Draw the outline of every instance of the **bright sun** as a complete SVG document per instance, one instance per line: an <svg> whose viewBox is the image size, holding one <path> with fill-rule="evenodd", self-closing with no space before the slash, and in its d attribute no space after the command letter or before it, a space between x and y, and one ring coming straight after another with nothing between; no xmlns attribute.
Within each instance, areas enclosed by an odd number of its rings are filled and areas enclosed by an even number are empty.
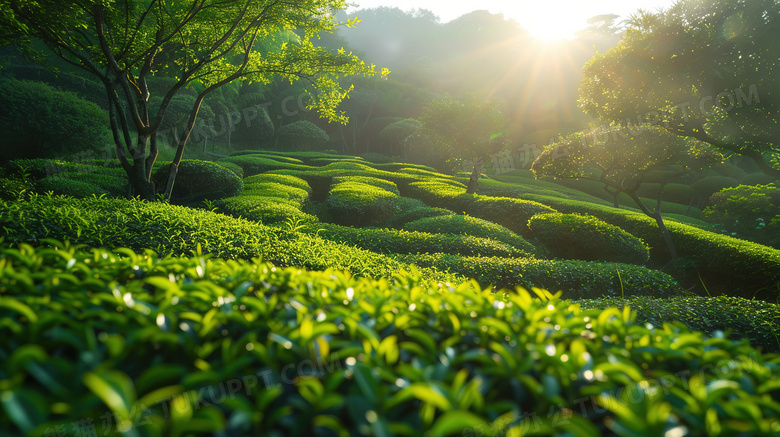
<svg viewBox="0 0 780 437"><path fill-rule="evenodd" d="M505 7L503 12L506 17L515 19L535 38L543 42L552 42L574 38L577 31L585 27L587 17L582 15L581 11L574 9L560 10L561 6L552 4L543 0L536 0L537 4L530 2L524 2Z"/></svg>

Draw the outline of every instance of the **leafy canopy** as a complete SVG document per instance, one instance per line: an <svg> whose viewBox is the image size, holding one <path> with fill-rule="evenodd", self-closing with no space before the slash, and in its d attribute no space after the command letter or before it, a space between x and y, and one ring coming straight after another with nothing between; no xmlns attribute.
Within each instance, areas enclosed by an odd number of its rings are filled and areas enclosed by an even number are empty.
<svg viewBox="0 0 780 437"><path fill-rule="evenodd" d="M632 17L623 39L618 46L593 58L584 68L585 78L580 90L580 104L585 111L606 121L612 121L655 124L678 135L695 138L732 153L750 157L769 175L780 178L780 167L773 160L779 153L780 124L778 118L780 103L777 92L780 74L776 64L780 54L777 37L780 32L780 4L772 0L758 0L747 2L736 0L688 0L679 2L667 11L655 13L641 11Z"/></svg>

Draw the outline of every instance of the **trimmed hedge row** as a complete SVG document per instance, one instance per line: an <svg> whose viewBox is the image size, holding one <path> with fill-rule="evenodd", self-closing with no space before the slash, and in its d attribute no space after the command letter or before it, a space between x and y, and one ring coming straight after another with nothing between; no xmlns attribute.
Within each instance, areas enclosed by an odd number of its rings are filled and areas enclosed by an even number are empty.
<svg viewBox="0 0 780 437"><path fill-rule="evenodd" d="M0 227L3 231L3 244L32 243L45 238L68 241L93 247L128 247L134 250L152 249L162 254L187 255L200 251L223 259L245 259L260 258L282 266L297 266L318 270L333 268L350 271L354 274L373 277L391 277L396 271L410 268L391 258L368 251L328 241L315 236L268 227L257 223L210 212L162 203L117 199L76 199L64 197L34 196L28 201L0 202ZM450 278L436 272L424 271L427 277Z"/></svg>
<svg viewBox="0 0 780 437"><path fill-rule="evenodd" d="M382 226L387 223L389 219L399 212L397 201L398 195L393 192L384 189L377 186L364 183L348 181L334 184L325 202L331 220L338 224L360 226Z"/></svg>
<svg viewBox="0 0 780 437"><path fill-rule="evenodd" d="M173 187L172 200L188 203L199 202L205 200L216 200L237 195L243 188L242 179L233 171L214 162L194 160L181 160ZM163 190L167 184L170 168L168 163L159 163L152 174L152 178L158 191Z"/></svg>
<svg viewBox="0 0 780 437"><path fill-rule="evenodd" d="M223 199L215 203L217 210L228 215L258 222L265 225L285 223L290 220L299 221L303 224L311 224L316 223L320 220L315 216L302 212L300 203L294 200L290 200L280 197L252 195L252 191L244 195ZM267 190L264 194L270 194Z"/></svg>
<svg viewBox="0 0 780 437"><path fill-rule="evenodd" d="M438 181L410 183L404 194L409 197L418 198L430 206L448 209L457 213L463 213L499 224L521 235L529 236L530 232L527 226L528 220L535 215L541 213L556 212L552 208L537 202L505 197L496 197L466 194L466 189L462 184L456 185Z"/></svg>
<svg viewBox="0 0 780 437"><path fill-rule="evenodd" d="M563 291L563 298L570 299L595 298L603 296L643 296L666 297L679 295L681 289L672 277L664 273L636 265L565 260L541 260L529 258L463 257L454 255L438 254L436 255L400 255L396 258L401 261L450 273L454 273L477 280L482 286L492 286L497 288L536 287L550 290Z"/></svg>
<svg viewBox="0 0 780 437"><path fill-rule="evenodd" d="M388 229L356 228L321 223L316 226L316 234L322 238L358 247L375 252L390 254L446 253L467 256L482 256L515 257L533 256L533 252L529 253L495 240L467 235L433 234L424 232ZM308 228L314 230L314 226Z"/></svg>
<svg viewBox="0 0 780 437"><path fill-rule="evenodd" d="M493 239L516 248L524 252L531 254L538 254L538 250L524 239L510 230L500 225L481 219L465 215L441 215L441 216L425 218L407 224L404 229L410 231L425 232L435 234L450 234Z"/></svg>
<svg viewBox="0 0 780 437"><path fill-rule="evenodd" d="M552 213L537 215L531 218L528 225L536 241L543 246L552 257L593 261L618 262L643 265L649 260L649 247L643 242L622 229L591 216L584 216L571 214Z"/></svg>
<svg viewBox="0 0 780 437"><path fill-rule="evenodd" d="M334 184L349 183L359 183L368 185L388 191L400 196L400 194L397 185L393 182L378 178L361 176L345 176L341 177L336 177L332 180Z"/></svg>
<svg viewBox="0 0 780 437"><path fill-rule="evenodd" d="M680 323L693 330L701 331L709 335L718 335L717 331L729 333L728 337L735 340L747 339L755 347L761 347L766 351L775 353L780 352L780 339L777 334L780 330L780 306L771 303L734 297L722 296L716 297L683 296L663 299L649 299L645 297L613 298L594 300L581 300L577 302L582 308L602 310L612 307L620 309L628 305L637 315L637 323L650 323L656 326L662 326L666 323Z"/></svg>
<svg viewBox="0 0 780 437"><path fill-rule="evenodd" d="M749 298L757 297L761 299L773 301L780 297L780 251L766 246L717 234L679 223L670 221L666 223L681 257L685 257L694 263L693 267L701 273L701 279L711 292ZM646 242L651 248L651 263L658 265L665 264L669 259L662 237L654 220L640 213L630 212L588 203L545 196L527 194L523 196L529 199L546 203L562 212L569 213L587 213L619 227ZM698 275L694 269L690 274L699 281Z"/></svg>
<svg viewBox="0 0 780 437"><path fill-rule="evenodd" d="M109 195L108 191L104 190L92 183L76 180L60 177L57 175L52 177L48 177L35 181L35 191L42 193L51 193L57 195L64 195L78 198L82 198L94 196Z"/></svg>
<svg viewBox="0 0 780 437"><path fill-rule="evenodd" d="M534 299L526 292L494 294L466 284L455 289L402 274L387 282L352 278L338 272L311 273L261 264L192 258L159 258L153 253L82 251L61 245L57 250L25 248L0 251L0 290L0 349L7 358L0 361L4 415L0 415L0 434L42 436L107 421L109 433L150 437L207 433L215 435L349 435L353 433L400 436L514 434L601 436L669 434L671 428L698 434L771 435L780 426L780 404L777 400L780 371L777 356L762 355L745 343L708 337L675 324L653 329L635 322L629 311L589 310L552 298Z"/></svg>

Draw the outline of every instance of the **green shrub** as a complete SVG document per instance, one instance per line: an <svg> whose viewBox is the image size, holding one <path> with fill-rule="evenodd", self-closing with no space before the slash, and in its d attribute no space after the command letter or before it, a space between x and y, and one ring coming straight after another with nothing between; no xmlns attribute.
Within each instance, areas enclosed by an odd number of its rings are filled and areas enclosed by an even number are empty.
<svg viewBox="0 0 780 437"><path fill-rule="evenodd" d="M739 182L734 178L723 176L713 176L704 178L696 182L691 186L695 195L704 200L709 199L714 194L726 188L738 186Z"/></svg>
<svg viewBox="0 0 780 437"><path fill-rule="evenodd" d="M220 159L216 164L229 163L237 165L242 168L244 176L247 177L275 170L283 169L308 170L315 168L300 164L283 162L283 159L272 159L261 155L253 154L244 154Z"/></svg>
<svg viewBox="0 0 780 437"><path fill-rule="evenodd" d="M725 232L737 237L780 248L780 189L773 184L755 186L742 185L732 188L727 188L713 195L709 202L710 206L705 210L705 215L708 220L717 224Z"/></svg>
<svg viewBox="0 0 780 437"><path fill-rule="evenodd" d="M333 183L338 184L345 182L351 182L364 184L379 188L393 193L399 196L399 192L396 184L392 182L377 178L372 177L358 176L347 176L345 177L337 177L333 179Z"/></svg>
<svg viewBox="0 0 780 437"><path fill-rule="evenodd" d="M748 298L756 297L774 301L780 296L780 251L766 246L713 233L684 224L670 221L666 223L680 256L692 260L694 269L687 272L690 276L690 283L696 285L703 281L710 290L716 293ZM527 194L526 198L547 204L565 213L586 213L619 227L647 243L651 249L651 264L660 266L669 263L668 253L655 221L643 214L589 203L546 196Z"/></svg>
<svg viewBox="0 0 780 437"><path fill-rule="evenodd" d="M41 179L35 182L35 190L40 193L52 193L56 195L63 195L78 198L90 197L94 195L98 196L103 195L109 195L107 191L91 183L66 178L57 175Z"/></svg>
<svg viewBox="0 0 780 437"><path fill-rule="evenodd" d="M9 173L21 174L23 173L34 179L41 179L63 173L79 173L102 174L120 177L126 177L126 173L120 168L113 166L104 166L81 163L76 163L52 159L18 159L9 161L8 166Z"/></svg>
<svg viewBox="0 0 780 437"><path fill-rule="evenodd" d="M496 197L466 194L464 186L460 183L452 184L440 181L432 181L430 182L414 182L409 185L406 195L423 201L430 206L448 209L457 213L465 213L503 226L521 235L528 235L527 221L533 216L540 213L554 212L553 209L539 203L507 197Z"/></svg>
<svg viewBox="0 0 780 437"><path fill-rule="evenodd" d="M397 229L404 228L407 224L424 218L444 216L445 215L454 215L451 211L439 208L432 208L428 206L423 202L419 200L406 197L399 197L397 200L397 205L400 212L389 220L389 226Z"/></svg>
<svg viewBox="0 0 780 437"><path fill-rule="evenodd" d="M740 179L740 185L765 185L776 182L776 179L764 173L750 173Z"/></svg>
<svg viewBox="0 0 780 437"><path fill-rule="evenodd" d="M476 279L483 286L492 286L499 289L521 287L528 289L535 287L557 291L563 291L563 298L570 299L595 298L603 296L646 296L663 297L678 296L681 291L676 281L669 275L658 271L634 265L566 260L543 260L528 258L468 257L443 254L432 254L428 255L400 255L396 257L400 261Z"/></svg>
<svg viewBox="0 0 780 437"><path fill-rule="evenodd" d="M215 200L236 195L243 189L242 179L234 172L214 162L191 160L182 160L179 165L172 193L172 199L184 202L196 202L204 200ZM158 165L153 174L153 179L158 189L164 189L167 183L170 168L168 165Z"/></svg>
<svg viewBox="0 0 780 437"><path fill-rule="evenodd" d="M717 331L730 333L729 338L736 340L747 339L755 347L760 347L769 352L780 352L780 340L777 334L780 330L780 307L776 304L753 300L723 296L713 297L683 296L660 299L649 299L645 297L613 298L594 300L581 300L577 302L582 308L604 310L611 307L621 308L628 306L637 313L637 323L649 323L660 327L667 323L679 322L694 330L703 332L709 335L718 335Z"/></svg>
<svg viewBox="0 0 780 437"><path fill-rule="evenodd" d="M245 189L251 189L261 184L268 183L274 183L286 185L292 187L301 189L311 193L311 188L307 182L300 178L286 175L270 174L260 174L251 176L244 179L244 185Z"/></svg>
<svg viewBox="0 0 780 437"><path fill-rule="evenodd" d="M295 220L299 220L306 224L314 223L318 221L317 217L302 212L300 203L282 197L264 196L246 194L240 196L223 199L217 202L216 205L220 212L236 217L240 217L267 225L286 222L288 219Z"/></svg>
<svg viewBox="0 0 780 437"><path fill-rule="evenodd" d="M481 238L487 238L496 240L528 253L537 253L537 249L521 237L510 230L504 227L488 221L465 215L444 215L440 216L424 218L407 224L404 230L440 234L445 234L466 235Z"/></svg>
<svg viewBox="0 0 780 437"><path fill-rule="evenodd" d="M649 259L649 248L643 242L622 229L591 216L585 216L570 214L550 213L537 215L531 218L528 225L536 241L541 244L552 257L593 261L619 262L631 264L645 264Z"/></svg>
<svg viewBox="0 0 780 437"><path fill-rule="evenodd" d="M331 220L343 225L366 226L382 226L392 217L398 213L397 204L398 196L394 193L375 186L356 182L344 182L333 185L325 203L330 214Z"/></svg>
<svg viewBox="0 0 780 437"><path fill-rule="evenodd" d="M18 177L7 178L3 177L0 180L0 199L5 200L16 200L21 197L25 197L27 193L34 191L34 187L30 182Z"/></svg>
<svg viewBox="0 0 780 437"><path fill-rule="evenodd" d="M689 205L692 201L694 197L694 193L693 188L689 185L672 183L664 185L662 199L665 201L685 205ZM639 196L652 199L657 199L661 184L652 184L646 183L641 185L640 189L636 191Z"/></svg>
<svg viewBox="0 0 780 437"><path fill-rule="evenodd" d="M327 133L316 125L308 121L299 121L283 126L278 131L278 141L286 148L303 151L313 149L325 145L329 140Z"/></svg>
<svg viewBox="0 0 780 437"><path fill-rule="evenodd" d="M94 156L103 152L102 148L110 141L108 126L108 113L97 105L70 92L60 91L42 82L10 79L3 76L0 80L0 106L3 110L0 114L0 130L3 134L3 145L0 149L0 162L18 158L53 158L63 156L77 157Z"/></svg>
<svg viewBox="0 0 780 437"><path fill-rule="evenodd" d="M450 287L405 273L387 281L354 278L339 272L310 273L252 262L228 262L201 258L161 258L153 253L82 251L60 245L59 250L24 248L0 251L2 300L0 307L0 348L7 357L0 362L4 383L0 435L43 435L88 418L108 418L111 432L125 422L139 435L155 437L201 433L226 435L316 435L350 435L358 431L381 435L478 435L517 432L551 435L619 435L630 429L637 435L663 435L670 427L704 435L706 427L718 426L723 435L768 435L780 416L777 395L778 367L774 356L762 355L746 343L707 337L677 323L654 329L636 322L629 311L585 309L557 299L534 299L526 292L492 294L468 284Z"/></svg>
<svg viewBox="0 0 780 437"><path fill-rule="evenodd" d="M219 165L231 171L236 174L239 178L244 178L244 172L242 168L238 165L232 162L224 161L219 161L218 164Z"/></svg>
<svg viewBox="0 0 780 437"><path fill-rule="evenodd" d="M57 174L54 178L63 178L93 184L113 196L121 196L125 194L128 182L124 172L119 176L115 176L110 174L100 173L67 172Z"/></svg>
<svg viewBox="0 0 780 437"><path fill-rule="evenodd" d="M258 257L281 266L294 266L323 270L330 268L350 271L354 274L373 277L389 277L399 270L408 270L409 266L382 255L328 241L315 236L268 227L258 223L211 212L157 202L144 202L120 199L77 199L61 197L35 196L28 201L0 202L0 229L4 230L5 245L27 242L38 242L44 237L95 247L129 247L135 250L151 249L161 254L188 255L199 251L223 259L250 259ZM451 276L423 270L426 277L445 279Z"/></svg>
<svg viewBox="0 0 780 437"><path fill-rule="evenodd" d="M318 224L316 228L316 234L326 239L352 245L375 252L391 254L444 253L471 256L519 257L532 255L518 249L495 240L475 237L468 235L438 234L402 230L346 227L329 224Z"/></svg>

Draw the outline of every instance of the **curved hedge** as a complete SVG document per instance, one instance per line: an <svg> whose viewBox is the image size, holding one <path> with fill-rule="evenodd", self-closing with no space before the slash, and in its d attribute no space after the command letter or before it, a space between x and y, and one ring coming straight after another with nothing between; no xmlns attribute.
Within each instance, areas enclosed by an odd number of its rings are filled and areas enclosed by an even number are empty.
<svg viewBox="0 0 780 437"><path fill-rule="evenodd" d="M376 186L357 182L342 182L333 185L327 198L325 204L332 220L339 224L361 226L382 226L392 217L398 213L397 201L398 195L392 192Z"/></svg>
<svg viewBox="0 0 780 437"><path fill-rule="evenodd" d="M477 280L482 286L492 286L498 288L509 288L522 287L529 289L535 287L564 292L562 298L571 299L626 296L644 296L667 297L680 295L681 290L677 283L671 276L658 271L635 265L566 260L541 260L530 258L462 257L456 255L437 254L433 255L419 255L397 256L398 260L423 267L432 268L445 272L454 273Z"/></svg>
<svg viewBox="0 0 780 437"><path fill-rule="evenodd" d="M347 182L364 184L383 189L398 195L400 194L397 185L393 182L378 178L362 176L346 176L342 177L336 177L332 180L334 184L338 184Z"/></svg>
<svg viewBox="0 0 780 437"><path fill-rule="evenodd" d="M385 282L351 277L335 271L313 273L256 263L189 258L160 258L154 253L83 251L61 246L58 250L29 248L1 251L0 348L8 357L0 362L4 414L0 416L0 435L46 435L73 424L101 426L99 418L108 418L109 432L154 437L202 433L228 435L349 435L357 430L376 435L482 435L486 433L602 436L633 435L664 435L670 429L684 429L697 435L710 434L713 426L724 435L771 435L780 421L777 356L762 355L745 343L707 337L677 324L652 329L636 322L629 311L587 310L553 298L534 299L526 292L492 294L468 284L452 288L404 274Z"/></svg>
<svg viewBox="0 0 780 437"><path fill-rule="evenodd" d="M521 235L529 235L527 224L528 220L536 214L554 212L555 210L543 204L536 202L506 197L500 197L466 194L465 186L459 183L450 183L442 181L431 181L427 182L411 182L403 194L407 196L420 199L430 206L448 209L454 212L468 214L503 226Z"/></svg>
<svg viewBox="0 0 780 437"><path fill-rule="evenodd" d="M266 183L276 183L304 190L309 193L311 193L311 188L307 182L300 178L292 176L266 173L268 174L260 174L244 178L243 182L244 182L245 189L251 189Z"/></svg>
<svg viewBox="0 0 780 437"><path fill-rule="evenodd" d="M735 340L747 339L755 347L761 347L766 351L775 353L780 352L780 338L776 335L780 330L780 306L776 304L727 296L709 297L689 296L659 299L649 299L645 297L613 298L594 300L580 300L576 302L583 308L604 310L611 307L622 308L628 305L637 315L637 323L650 323L659 327L666 323L681 323L693 330L700 331L710 335L717 335L718 331L729 333L728 337Z"/></svg>
<svg viewBox="0 0 780 437"><path fill-rule="evenodd" d="M56 175L35 181L35 190L40 193L52 193L56 195L65 195L77 198L83 198L93 196L107 195L109 192L92 183L88 182L70 179Z"/></svg>
<svg viewBox="0 0 780 437"><path fill-rule="evenodd" d="M316 234L323 238L381 253L392 254L444 253L471 256L519 257L533 255L495 240L480 238L468 235L435 234L402 230L365 228L355 228L321 223L316 226Z"/></svg>
<svg viewBox="0 0 780 437"><path fill-rule="evenodd" d="M645 264L649 259L649 247L640 240L617 226L611 225L595 217L571 214L551 213L537 215L531 218L528 225L536 241L541 244L552 257L593 261L619 262L631 264Z"/></svg>
<svg viewBox="0 0 780 437"><path fill-rule="evenodd" d="M537 249L521 237L508 229L504 227L488 221L465 215L444 215L440 216L424 218L407 224L404 229L410 231L424 232L436 234L445 234L466 235L481 238L493 239L509 245L527 253L537 253Z"/></svg>
<svg viewBox="0 0 780 437"><path fill-rule="evenodd" d="M3 231L3 244L30 243L49 238L86 245L90 247L121 246L135 250L152 249L162 254L187 255L200 251L223 259L245 259L260 258L282 266L296 266L321 270L332 268L350 271L354 274L375 277L390 277L398 270L409 270L409 266L382 255L325 240L316 236L286 231L282 228L269 228L258 223L201 210L161 203L119 199L76 199L64 197L34 196L28 201L0 202L0 227ZM424 270L426 277L451 278L446 275Z"/></svg>
<svg viewBox="0 0 780 437"><path fill-rule="evenodd" d="M250 192L244 195L223 199L215 203L219 211L232 216L254 221L267 225L287 222L288 220L299 221L305 224L317 223L319 219L313 215L302 212L300 208L301 204L294 200L289 200L285 198L266 195L254 195ZM271 194L266 191L265 194Z"/></svg>
<svg viewBox="0 0 780 437"><path fill-rule="evenodd" d="M698 283L702 280L713 293L774 301L780 297L780 250L754 243L706 231L684 224L668 221L666 225L671 233L680 256L691 260L694 264L694 270L689 272L691 283ZM642 214L589 203L546 196L528 194L523 196L533 200L546 203L565 213L586 213L619 227L647 243L651 248L651 263L658 265L666 264L669 260L665 245L654 220Z"/></svg>
<svg viewBox="0 0 780 437"><path fill-rule="evenodd" d="M214 162L194 160L182 160L179 164L171 198L183 202L196 202L204 200L214 200L237 195L243 188L242 179L233 171ZM163 190L166 186L170 170L169 165L157 165L152 177L158 190Z"/></svg>

